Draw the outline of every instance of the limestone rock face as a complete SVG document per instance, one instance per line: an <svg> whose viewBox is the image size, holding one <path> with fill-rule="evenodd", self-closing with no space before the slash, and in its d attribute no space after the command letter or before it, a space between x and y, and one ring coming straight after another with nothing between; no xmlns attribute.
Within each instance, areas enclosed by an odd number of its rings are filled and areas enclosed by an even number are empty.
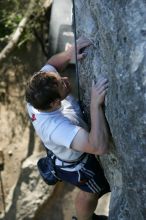
<svg viewBox="0 0 146 220"><path fill-rule="evenodd" d="M146 99L146 12L146 2L142 0L137 1L133 0L114 1L114 0L103 1L87 0L76 0L76 14L77 32L78 36L84 35L91 39L94 44L88 50L88 57L79 65L80 75L80 84L83 103L85 111L88 115L89 111L90 93L91 80L101 74L108 75L110 87L107 96L106 105L106 113L114 140L114 144L109 155L100 157L102 161L112 192L110 206L109 220L145 220L146 218L146 156Z"/></svg>

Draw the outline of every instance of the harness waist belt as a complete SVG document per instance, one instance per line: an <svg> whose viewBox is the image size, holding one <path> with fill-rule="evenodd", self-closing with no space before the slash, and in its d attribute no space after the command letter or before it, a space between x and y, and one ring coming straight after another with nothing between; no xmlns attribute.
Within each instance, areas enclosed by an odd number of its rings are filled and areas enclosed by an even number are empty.
<svg viewBox="0 0 146 220"><path fill-rule="evenodd" d="M83 154L85 155L81 155L81 157L77 158L79 159L73 162L66 162L61 160L57 158L56 158L55 162L56 166L60 167L61 168L74 168L83 163L86 163L87 160L89 155L87 154Z"/></svg>
<svg viewBox="0 0 146 220"><path fill-rule="evenodd" d="M56 156L57 159L63 162L70 163L76 163L80 162L83 158L86 158L84 157L88 154L84 153L80 156L80 157L75 160L67 161L68 160L63 160L59 158Z"/></svg>

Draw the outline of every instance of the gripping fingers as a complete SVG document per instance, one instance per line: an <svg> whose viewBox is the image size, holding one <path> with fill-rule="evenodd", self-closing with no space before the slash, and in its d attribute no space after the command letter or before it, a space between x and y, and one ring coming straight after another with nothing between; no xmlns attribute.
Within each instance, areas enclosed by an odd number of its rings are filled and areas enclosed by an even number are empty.
<svg viewBox="0 0 146 220"><path fill-rule="evenodd" d="M92 43L89 39L84 37L80 37L77 41L77 59L80 60L86 57L87 56L87 52L86 48L90 46Z"/></svg>
<svg viewBox="0 0 146 220"><path fill-rule="evenodd" d="M102 77L101 77L95 85L95 86L97 90L101 90L103 86L103 89L105 86L105 89L108 85L108 80L106 78Z"/></svg>
<svg viewBox="0 0 146 220"><path fill-rule="evenodd" d="M80 37L77 41L77 49L79 53L83 53L84 49L92 44L92 43L89 39L84 37Z"/></svg>
<svg viewBox="0 0 146 220"><path fill-rule="evenodd" d="M103 90L98 94L101 96L103 96L107 94L108 88L107 88Z"/></svg>
<svg viewBox="0 0 146 220"><path fill-rule="evenodd" d="M98 86L96 87L101 86L109 81L108 80L108 79L104 77L101 77L96 84Z"/></svg>
<svg viewBox="0 0 146 220"><path fill-rule="evenodd" d="M77 57L78 60L85 58L87 55L87 53L80 53L82 54L78 54Z"/></svg>
<svg viewBox="0 0 146 220"><path fill-rule="evenodd" d="M101 94L102 92L106 90L107 92L108 88L108 83L105 84L101 86L101 87L97 89L98 93Z"/></svg>
<svg viewBox="0 0 146 220"><path fill-rule="evenodd" d="M79 60L85 57L86 57L87 53L87 51L85 51L86 48L92 44L92 43L88 38L81 36L83 37L81 37L76 41L77 45L77 59ZM74 51L76 49L74 44L73 49Z"/></svg>

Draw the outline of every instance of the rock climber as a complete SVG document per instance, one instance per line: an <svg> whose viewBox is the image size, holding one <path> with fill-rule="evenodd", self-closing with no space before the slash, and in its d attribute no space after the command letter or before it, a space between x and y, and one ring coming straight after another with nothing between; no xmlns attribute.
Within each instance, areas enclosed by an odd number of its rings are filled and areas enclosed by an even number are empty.
<svg viewBox="0 0 146 220"><path fill-rule="evenodd" d="M108 218L105 216L99 216L94 213L99 199L102 195L110 191L110 188L103 171L95 155L102 155L107 153L109 149L109 141L110 135L109 128L103 109L105 98L108 88L108 80L104 77L100 77L96 83L92 83L91 90L90 115L91 119L91 127L90 132L87 126L83 119L83 116L77 101L70 95L71 89L71 84L68 77L62 77L59 73L73 58L75 55L75 46L73 45L64 52L57 54L50 58L44 66L36 73L32 76L27 85L26 90L27 109L31 120L36 132L42 141L44 145L56 155L55 163L57 175L62 181L68 182L79 188L79 192L75 201L76 212L77 218L73 217L72 219L85 220L96 220L94 219L103 220ZM87 38L82 37L77 40L77 56L78 60L84 59L87 55L83 50L81 53L81 49L89 47L92 43ZM67 166L72 164L72 168Z"/></svg>

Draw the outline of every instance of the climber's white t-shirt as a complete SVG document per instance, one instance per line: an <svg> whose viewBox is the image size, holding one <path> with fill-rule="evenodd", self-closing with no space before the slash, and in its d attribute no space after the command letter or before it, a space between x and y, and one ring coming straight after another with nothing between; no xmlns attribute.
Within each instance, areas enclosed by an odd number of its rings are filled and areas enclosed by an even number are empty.
<svg viewBox="0 0 146 220"><path fill-rule="evenodd" d="M87 130L87 126L83 120L79 105L78 105L77 101L72 97L74 96L69 95L68 97L61 102L61 108L55 111L49 112L43 112L39 111L32 106L28 103L27 104L27 108L29 115L31 119L36 132L41 139L45 146L45 147L49 149L59 158L66 161L70 161L78 159L82 154L82 152L79 152L74 150L70 148L72 142L75 136L81 127ZM47 64L40 70L43 71L49 71L58 73L54 67Z"/></svg>

